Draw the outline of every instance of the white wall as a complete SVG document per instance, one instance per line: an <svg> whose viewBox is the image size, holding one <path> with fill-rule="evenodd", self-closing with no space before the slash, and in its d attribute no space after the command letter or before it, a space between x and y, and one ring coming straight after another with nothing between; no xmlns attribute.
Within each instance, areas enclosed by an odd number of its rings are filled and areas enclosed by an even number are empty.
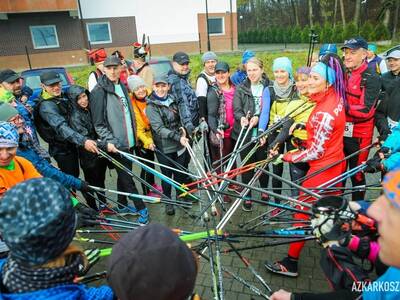
<svg viewBox="0 0 400 300"><path fill-rule="evenodd" d="M194 41L198 41L198 30L197 13L205 13L205 0L80 0L82 9L83 18L87 19L96 18L135 16L138 36L140 42L143 33L150 36L150 40L152 44L164 43ZM208 5L209 13L224 13L230 10L229 0L208 0ZM233 12L236 12L236 0L232 0L232 6Z"/></svg>

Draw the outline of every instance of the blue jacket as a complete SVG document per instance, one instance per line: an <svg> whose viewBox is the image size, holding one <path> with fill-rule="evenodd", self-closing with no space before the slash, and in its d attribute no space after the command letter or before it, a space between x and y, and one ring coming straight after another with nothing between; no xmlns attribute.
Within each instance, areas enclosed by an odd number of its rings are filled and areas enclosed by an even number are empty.
<svg viewBox="0 0 400 300"><path fill-rule="evenodd" d="M236 86L240 85L247 77L247 73L243 70L237 70L236 72L232 74L230 78L232 83Z"/></svg>
<svg viewBox="0 0 400 300"><path fill-rule="evenodd" d="M101 286L96 288L88 287L84 285L80 284L67 284L56 287L38 291L26 293L16 293L14 294L0 293L0 300L28 300L32 299L39 300L95 300L114 300L114 295L110 287L106 286ZM4 263L5 263L5 259L0 260L0 268L1 270ZM0 276L0 283L1 281L1 273Z"/></svg>
<svg viewBox="0 0 400 300"><path fill-rule="evenodd" d="M51 178L59 182L67 188L71 188L80 190L82 181L79 179L68 174L64 173L52 165L45 159L38 155L33 149L26 147L22 144L20 144L17 151L17 155L22 157L30 161L42 176Z"/></svg>
<svg viewBox="0 0 400 300"><path fill-rule="evenodd" d="M382 161L383 164L386 170L389 171L396 169L400 166L400 122L397 126L392 129L392 132L388 137L382 146L382 147L386 147L390 149L391 153L391 155L387 158Z"/></svg>
<svg viewBox="0 0 400 300"><path fill-rule="evenodd" d="M194 90L191 86L188 79L189 74L183 75L178 74L174 70L170 70L168 74L168 81L171 87L171 93L179 104L180 104L182 100L187 108L187 112L180 112L186 115L186 114L190 114L190 117L194 126L199 126L199 105L197 97ZM189 131L189 135L195 129L193 128L185 128Z"/></svg>
<svg viewBox="0 0 400 300"><path fill-rule="evenodd" d="M364 291L362 295L364 300L395 300L400 299L400 269L393 267L389 267L386 272L375 281L371 285L368 289ZM374 289L375 285L377 288ZM370 292L369 288L372 290Z"/></svg>

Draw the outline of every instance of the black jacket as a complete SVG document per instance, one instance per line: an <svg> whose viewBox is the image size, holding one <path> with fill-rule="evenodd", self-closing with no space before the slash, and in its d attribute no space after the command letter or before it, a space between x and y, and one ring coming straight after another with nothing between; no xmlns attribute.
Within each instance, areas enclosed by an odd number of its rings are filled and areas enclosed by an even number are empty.
<svg viewBox="0 0 400 300"><path fill-rule="evenodd" d="M395 75L391 72L387 72L381 77L384 93L383 98L379 104L376 111L375 116L375 125L379 133L384 139L391 133L391 129L395 126L396 122L400 122L400 77Z"/></svg>
<svg viewBox="0 0 400 300"><path fill-rule="evenodd" d="M90 93L91 113L94 127L97 134L101 141L105 143L111 143L121 150L126 150L129 148L128 133L125 123L125 111L124 104L120 97L115 92L114 84L104 75L99 78L99 79L97 84ZM121 87L124 92L130 114L132 127L135 141L136 141L136 128L135 117L132 105L125 86L121 83Z"/></svg>
<svg viewBox="0 0 400 300"><path fill-rule="evenodd" d="M232 133L232 138L236 140L238 137L241 130L241 118L246 116L247 112L250 111L250 117L254 116L255 111L253 95L251 89L251 82L247 77L246 80L241 83L236 89L233 102L234 112L234 119L235 117L234 127ZM265 88L269 86L270 82L266 75L263 75L261 82ZM250 137L247 138L250 139Z"/></svg>
<svg viewBox="0 0 400 300"><path fill-rule="evenodd" d="M39 101L35 108L35 122L36 128L39 134L49 145L49 152L51 156L59 154L68 154L76 150L76 146L83 146L87 138L72 129L68 123L71 111L71 105L68 99L62 94L61 96L43 99L43 92L39 97Z"/></svg>
<svg viewBox="0 0 400 300"><path fill-rule="evenodd" d="M70 127L88 139L95 140L97 139L97 135L95 131L89 109L84 109L79 106L77 102L78 96L83 93L85 93L89 96L89 91L80 86L74 85L68 89L67 95L71 103L72 109L71 115L69 121ZM96 165L99 158L98 155L87 151L82 147L78 147L80 162L82 168L94 168ZM97 144L102 150L106 150L106 143L98 140Z"/></svg>
<svg viewBox="0 0 400 300"><path fill-rule="evenodd" d="M152 93L147 99L146 114L150 122L151 126L154 143L162 152L167 154L176 152L182 148L180 141L181 133L179 129L181 127L185 128L185 129L193 127L191 118L182 113L182 109L186 109L183 102L177 103L171 94L169 96L172 101L169 105L166 104L168 100L162 101L158 100Z"/></svg>

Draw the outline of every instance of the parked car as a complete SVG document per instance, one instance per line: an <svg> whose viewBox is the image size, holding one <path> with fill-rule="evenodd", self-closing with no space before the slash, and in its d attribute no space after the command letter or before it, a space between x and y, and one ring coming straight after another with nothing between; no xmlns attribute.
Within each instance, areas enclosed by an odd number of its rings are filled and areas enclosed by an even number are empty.
<svg viewBox="0 0 400 300"><path fill-rule="evenodd" d="M400 50L400 45L397 45L387 50L386 51L379 54L377 55L383 59L385 59L387 55L391 52L395 50Z"/></svg>
<svg viewBox="0 0 400 300"><path fill-rule="evenodd" d="M152 68L154 75L155 76L166 74L172 69L172 64L170 60L168 58L164 57L154 57L156 58L152 58L147 61L151 68ZM132 61L128 59L125 59L128 65L132 66L133 69Z"/></svg>
<svg viewBox="0 0 400 300"><path fill-rule="evenodd" d="M49 71L53 71L59 73L61 77L62 81L62 88L64 92L74 83L72 76L68 73L66 69L62 67L54 67L50 68L40 68L36 69L26 70L21 73L21 77L23 78L23 86L29 86L33 91L33 95L28 100L33 101L38 98L41 91L40 80L40 75L45 72Z"/></svg>

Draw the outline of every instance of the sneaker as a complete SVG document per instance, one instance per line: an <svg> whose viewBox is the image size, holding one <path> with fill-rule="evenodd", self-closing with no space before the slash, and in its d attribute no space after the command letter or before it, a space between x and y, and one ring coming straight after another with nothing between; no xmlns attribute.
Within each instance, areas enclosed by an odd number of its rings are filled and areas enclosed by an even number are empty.
<svg viewBox="0 0 400 300"><path fill-rule="evenodd" d="M232 198L231 197L227 195L223 195L223 203L228 204L232 202Z"/></svg>
<svg viewBox="0 0 400 300"><path fill-rule="evenodd" d="M268 194L264 193L262 193L261 196L261 201L266 202L262 204L265 205L267 205L267 202L271 201L270 200L270 198Z"/></svg>
<svg viewBox="0 0 400 300"><path fill-rule="evenodd" d="M139 218L137 220L138 223L143 224L145 225L149 223L149 215L148 210L149 209L145 208L143 209L139 211L138 210Z"/></svg>
<svg viewBox="0 0 400 300"><path fill-rule="evenodd" d="M229 184L227 188L228 191L238 193L236 194L240 194L243 190L243 187L240 186L235 184Z"/></svg>
<svg viewBox="0 0 400 300"><path fill-rule="evenodd" d="M244 200L242 206L242 210L248 212L252 211L252 201L250 200Z"/></svg>
<svg viewBox="0 0 400 300"><path fill-rule="evenodd" d="M161 185L158 185L154 183L152 186L153 187L160 192L163 193L163 189Z"/></svg>
<svg viewBox="0 0 400 300"><path fill-rule="evenodd" d="M175 214L175 210L173 205L171 204L166 204L165 209L165 213L170 216L171 216Z"/></svg>
<svg viewBox="0 0 400 300"><path fill-rule="evenodd" d="M104 204L100 204L99 209L99 213L104 215L108 214L109 215L114 215L117 213L113 210L111 210L109 206Z"/></svg>
<svg viewBox="0 0 400 300"><path fill-rule="evenodd" d="M133 206L129 205L125 206L127 207L119 208L115 208L115 210L118 214L123 215L137 215L141 213Z"/></svg>
<svg viewBox="0 0 400 300"><path fill-rule="evenodd" d="M268 271L285 276L290 277L298 277L298 261L289 257L287 257L283 259L283 260L275 262L272 264L268 263L270 262L265 262L264 265Z"/></svg>
<svg viewBox="0 0 400 300"><path fill-rule="evenodd" d="M270 216L271 218L276 217L282 212L282 209L278 208L276 208L270 212Z"/></svg>

